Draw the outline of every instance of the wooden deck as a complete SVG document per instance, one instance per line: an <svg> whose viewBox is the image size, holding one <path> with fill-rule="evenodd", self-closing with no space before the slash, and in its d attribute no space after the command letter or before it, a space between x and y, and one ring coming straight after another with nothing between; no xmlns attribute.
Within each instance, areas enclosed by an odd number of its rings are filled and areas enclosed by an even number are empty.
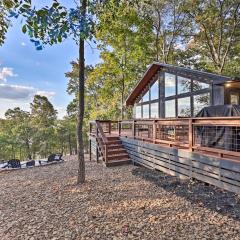
<svg viewBox="0 0 240 240"><path fill-rule="evenodd" d="M90 153L96 153L97 161L100 155L107 166L129 163L129 159L139 164L166 172L172 175L178 175L181 177L193 177L200 180L234 192L240 193L240 117L227 117L223 118L207 118L173 119L141 120L115 121L96 121L90 123Z"/></svg>

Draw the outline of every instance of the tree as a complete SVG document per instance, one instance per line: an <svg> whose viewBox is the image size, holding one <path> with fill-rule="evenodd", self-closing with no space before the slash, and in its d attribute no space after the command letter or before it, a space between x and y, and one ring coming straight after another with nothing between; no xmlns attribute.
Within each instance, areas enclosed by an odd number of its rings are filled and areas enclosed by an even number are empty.
<svg viewBox="0 0 240 240"><path fill-rule="evenodd" d="M12 0L3 0L1 1L0 2L0 46L4 43L6 36L6 34L10 24L10 20L8 16L8 11L14 7L15 5L16 7L16 2Z"/></svg>
<svg viewBox="0 0 240 240"><path fill-rule="evenodd" d="M32 111L28 112L22 110L18 107L13 109L8 109L5 114L5 119L0 119L0 159L5 159L16 158L21 160L34 159L41 157L46 157L49 153L57 152L66 154L75 152L76 146L76 123L75 118L68 116L61 120L56 120L56 111L53 106L46 97L36 95L32 104L31 103Z"/></svg>
<svg viewBox="0 0 240 240"><path fill-rule="evenodd" d="M227 63L232 61L231 57L233 49L237 50L237 45L239 45L240 31L239 32L240 24L240 4L238 0L226 0L200 1L191 1L191 0L187 2L185 11L191 18L195 23L196 30L194 36L189 44L189 48L193 50L195 56L198 56L199 61L203 68L222 74L225 70ZM232 55L237 56L236 52Z"/></svg>
<svg viewBox="0 0 240 240"><path fill-rule="evenodd" d="M11 124L11 128L12 134L13 134L15 139L20 146L20 148L23 147L26 149L26 156L28 159L32 159L31 146L32 139L33 129L31 125L31 120L30 113L22 110L18 107L13 109L8 109L5 114L6 119L9 120L9 124Z"/></svg>
<svg viewBox="0 0 240 240"><path fill-rule="evenodd" d="M53 147L54 137L54 130L55 122L57 118L57 111L55 110L53 106L45 96L35 95L33 101L33 103L31 103L31 113L32 123L35 129L34 140L34 145L33 147L35 152L37 152L42 156L47 157L48 154L50 154Z"/></svg>
<svg viewBox="0 0 240 240"><path fill-rule="evenodd" d="M178 51L180 49L184 48L186 42L191 34L191 28L192 24L188 15L184 12L185 0L150 0L148 1L140 1L140 12L149 23L151 25L153 37L153 42L152 42L155 55L155 60L164 63L175 63L175 55Z"/></svg>
<svg viewBox="0 0 240 240"><path fill-rule="evenodd" d="M15 13L11 12L12 16L18 16L19 14L25 18L25 23L22 28L23 32L28 34L36 46L37 50L42 50L42 44L49 44L51 45L60 43L67 38L71 38L78 44L79 48L78 55L79 53L79 73L78 96L78 110L77 139L78 156L79 166L77 183L83 183L85 180L85 169L83 145L83 133L82 135L84 112L84 73L85 75L84 45L85 39L91 39L92 35L92 29L93 21L91 15L87 13L87 0L79 0L79 5L76 4L76 9L67 9L56 0L53 0L51 7L46 6L38 10L32 8L30 0L25 0L24 4L20 4ZM92 8L88 7L90 11ZM91 2L88 2L89 5Z"/></svg>
<svg viewBox="0 0 240 240"><path fill-rule="evenodd" d="M96 39L100 42L101 56L103 63L98 64L94 71L89 77L91 80L95 74L95 79L99 78L98 82L100 86L104 81L103 88L101 91L103 97L105 92L107 97L112 93L114 97L109 101L102 102L100 107L105 108L107 104L109 109L117 111L120 109L120 116L114 116L123 119L125 115L125 109L124 104L129 91L140 77L147 65L153 60L150 42L152 41L151 26L140 13L136 1L112 1L100 6L97 11L98 23L96 27Z"/></svg>

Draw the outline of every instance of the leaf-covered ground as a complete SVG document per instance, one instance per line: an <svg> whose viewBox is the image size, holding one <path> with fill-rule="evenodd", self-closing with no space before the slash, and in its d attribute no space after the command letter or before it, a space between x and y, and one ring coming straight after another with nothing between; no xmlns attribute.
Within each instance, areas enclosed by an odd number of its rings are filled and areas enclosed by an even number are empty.
<svg viewBox="0 0 240 240"><path fill-rule="evenodd" d="M23 239L40 239L117 239L149 239L153 240L166 239L188 239L218 239L240 239L240 199L235 195L198 182L188 181L181 181L176 178L168 176L162 173L131 165L111 168L106 168L95 162L86 162L86 168L87 182L82 186L76 186L77 161L73 159L61 164L43 167L22 170L0 174L0 240Z"/></svg>

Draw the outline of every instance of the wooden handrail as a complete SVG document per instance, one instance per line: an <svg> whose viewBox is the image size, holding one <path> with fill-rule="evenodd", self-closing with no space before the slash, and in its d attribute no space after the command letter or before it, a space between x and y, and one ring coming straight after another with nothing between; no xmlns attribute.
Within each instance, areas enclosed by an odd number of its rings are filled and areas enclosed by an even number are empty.
<svg viewBox="0 0 240 240"><path fill-rule="evenodd" d="M198 142L199 142L198 138L201 139L205 137L200 134L195 130L202 127L211 127L215 126L230 127L240 127L240 117L205 117L203 118L178 118L156 119L147 119L119 120L121 121L99 120L93 122L98 130L99 134L105 149L107 149L108 141L104 132L101 125L103 123L109 126L108 133L112 132L111 131L112 123L118 123L117 129L115 129L115 133L119 136L123 136L138 139L145 141L152 141L153 143L166 144L170 146L176 146L183 147L191 151L203 151L210 152L213 154L217 153L219 157L220 156L240 156L240 152L237 150L229 151L231 150L224 150L220 148L212 146L207 147L199 146ZM130 125L126 128L124 128L124 125ZM237 136L232 136L233 140Z"/></svg>
<svg viewBox="0 0 240 240"><path fill-rule="evenodd" d="M104 144L107 144L108 142L104 132L101 125L99 121L96 121L96 125L99 132L100 133L100 137L101 137Z"/></svg>
<svg viewBox="0 0 240 240"><path fill-rule="evenodd" d="M100 146L101 151L104 159L106 163L108 159L107 159L108 143L107 137L106 137L102 127L100 123L101 122L97 120L93 123L96 125L97 133L97 139L99 136L100 140L98 143Z"/></svg>

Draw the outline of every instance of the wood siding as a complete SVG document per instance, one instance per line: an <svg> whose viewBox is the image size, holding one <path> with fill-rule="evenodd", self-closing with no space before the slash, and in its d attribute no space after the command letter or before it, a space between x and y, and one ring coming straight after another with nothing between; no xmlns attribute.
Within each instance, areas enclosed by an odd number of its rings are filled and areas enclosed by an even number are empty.
<svg viewBox="0 0 240 240"><path fill-rule="evenodd" d="M121 140L125 149L126 149L132 161L137 163L148 168L155 169L159 170L165 173L185 179L188 178L194 178L201 181L205 182L223 189L240 194L240 162L232 160L232 161L222 158L213 157L204 155L197 153L171 147L165 147L132 139L121 137Z"/></svg>

